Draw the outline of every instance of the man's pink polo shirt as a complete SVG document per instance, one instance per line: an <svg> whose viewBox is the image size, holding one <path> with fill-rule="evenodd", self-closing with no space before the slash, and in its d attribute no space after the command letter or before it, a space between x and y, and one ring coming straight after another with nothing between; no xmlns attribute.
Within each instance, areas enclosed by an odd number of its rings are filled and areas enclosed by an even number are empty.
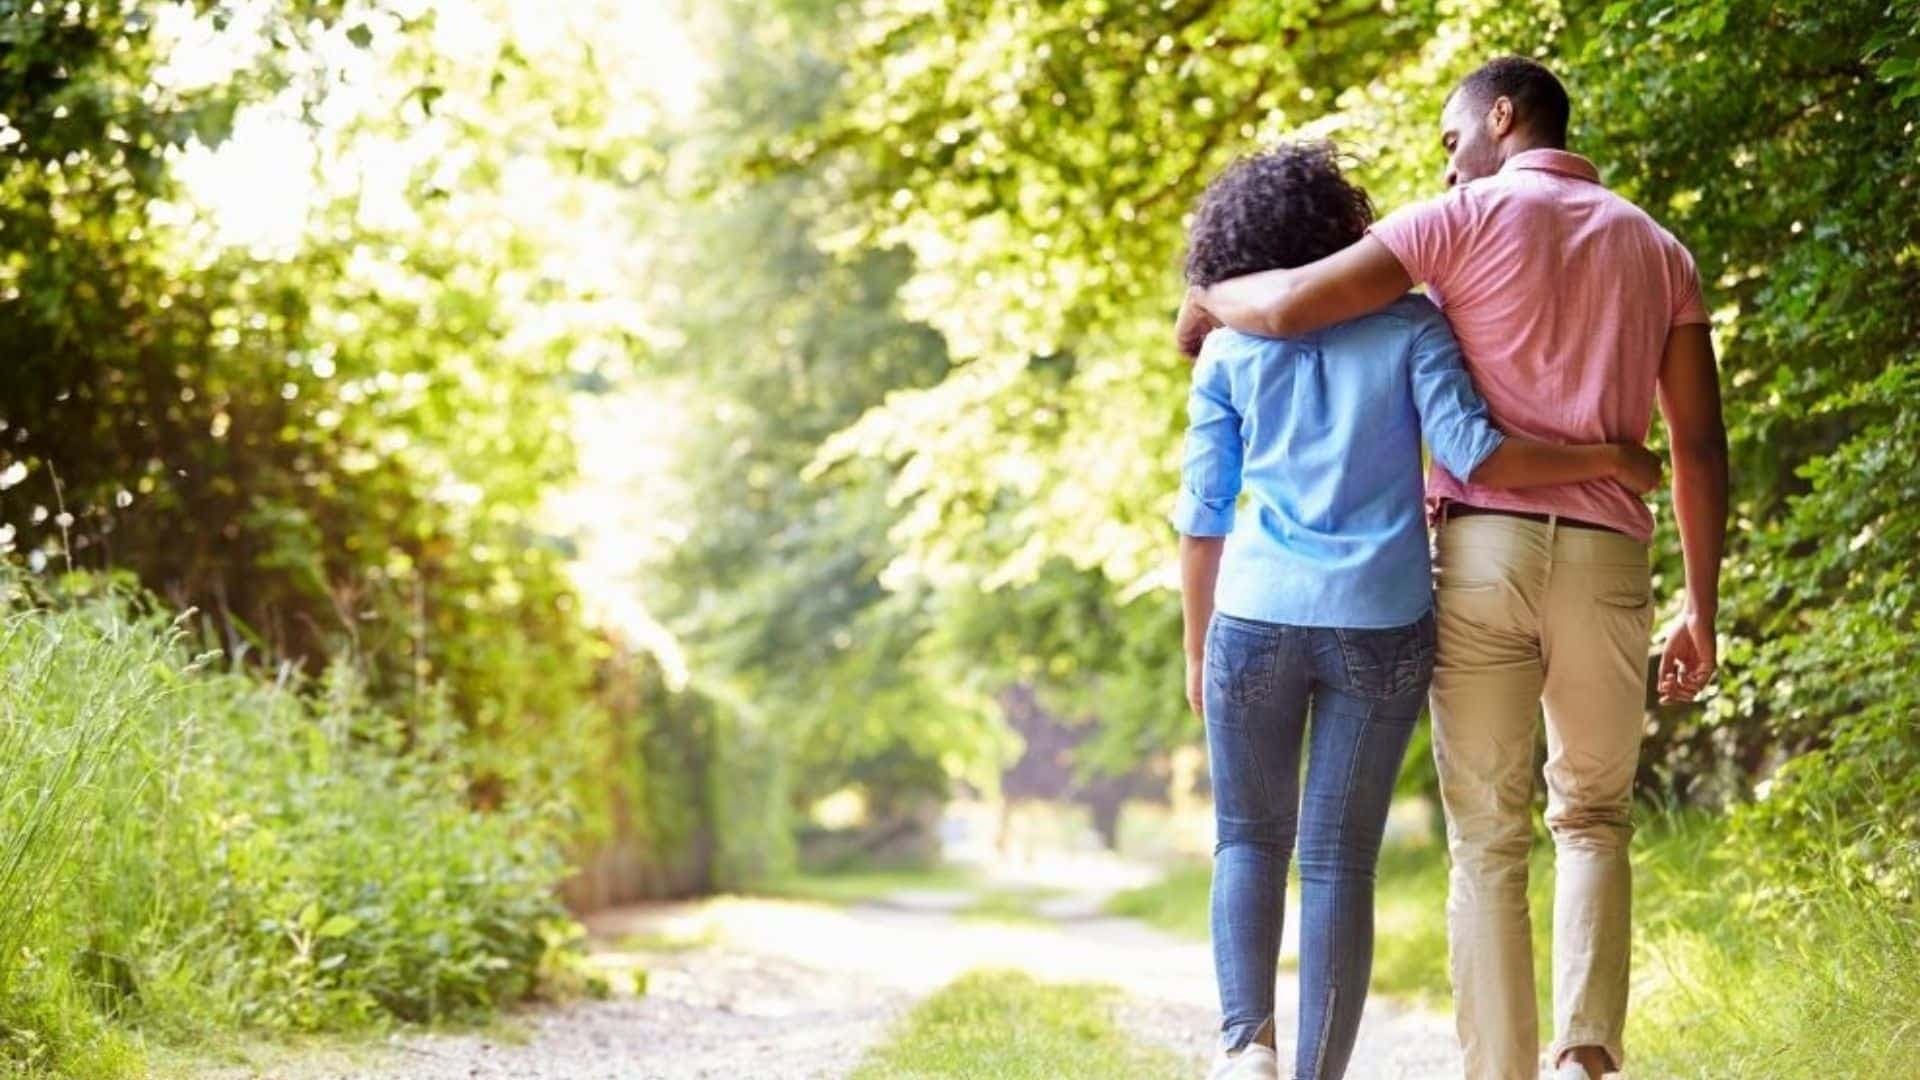
<svg viewBox="0 0 1920 1080"><path fill-rule="evenodd" d="M1403 207L1370 229L1439 303L1461 345L1467 368L1498 426L1509 433L1564 444L1643 440L1649 431L1658 376L1669 332L1676 325L1707 322L1694 260L1685 248L1643 210L1605 189L1588 159L1565 151L1538 149L1514 155L1496 175L1457 186L1441 197ZM1434 463L1426 491L1430 516L1448 499L1486 508L1553 513L1612 527L1646 542L1651 539L1654 520L1642 500L1611 480L1512 491L1465 483Z"/></svg>

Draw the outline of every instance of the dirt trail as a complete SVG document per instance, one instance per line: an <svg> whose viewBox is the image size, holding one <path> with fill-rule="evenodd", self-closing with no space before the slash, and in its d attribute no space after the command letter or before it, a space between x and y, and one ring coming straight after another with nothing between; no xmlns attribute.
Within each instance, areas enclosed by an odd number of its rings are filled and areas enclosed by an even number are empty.
<svg viewBox="0 0 1920 1080"><path fill-rule="evenodd" d="M1024 922L994 922L964 914L978 895L967 891L904 891L845 907L755 898L727 898L617 909L589 919L597 960L612 970L637 966L649 974L646 994L523 1012L514 1018L515 1037L486 1034L408 1037L362 1062L230 1074L295 1078L376 1077L397 1080L653 1080L747 1077L781 1079L844 1077L913 1003L968 970L984 967L1022 970L1043 980L1109 983L1126 993L1119 1018L1136 1036L1179 1052L1203 1075L1218 1023L1208 947L1130 920L1098 913L1110 892L1151 874L1108 858L1079 865L1054 863L1044 884L1057 891ZM1436 1080L1460 1075L1448 1020L1378 999L1370 1003L1349 1076L1359 1080ZM1284 1025L1293 1014L1295 980L1283 971L1278 1009ZM622 949L622 943L693 942L683 947Z"/></svg>

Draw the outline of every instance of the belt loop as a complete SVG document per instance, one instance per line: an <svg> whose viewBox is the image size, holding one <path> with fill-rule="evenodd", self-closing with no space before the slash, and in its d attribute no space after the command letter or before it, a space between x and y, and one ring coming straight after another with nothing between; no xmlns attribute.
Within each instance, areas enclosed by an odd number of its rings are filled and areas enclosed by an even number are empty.
<svg viewBox="0 0 1920 1080"><path fill-rule="evenodd" d="M1557 566L1557 540L1560 518L1559 514L1548 514L1548 529L1545 556L1543 563L1543 579L1541 583L1543 594L1549 589Z"/></svg>

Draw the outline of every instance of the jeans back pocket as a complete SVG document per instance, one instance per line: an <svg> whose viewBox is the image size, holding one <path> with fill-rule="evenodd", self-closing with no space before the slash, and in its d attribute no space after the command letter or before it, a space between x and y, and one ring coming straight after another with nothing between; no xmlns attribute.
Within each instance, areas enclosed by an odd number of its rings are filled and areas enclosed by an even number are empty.
<svg viewBox="0 0 1920 1080"><path fill-rule="evenodd" d="M1271 694L1280 640L1280 629L1216 614L1210 624L1205 649L1208 678L1230 704L1251 705L1267 699Z"/></svg>
<svg viewBox="0 0 1920 1080"><path fill-rule="evenodd" d="M1350 693L1372 700L1389 700L1425 690L1433 675L1437 639L1433 613L1429 612L1415 623L1400 627L1380 629L1342 628L1335 631Z"/></svg>

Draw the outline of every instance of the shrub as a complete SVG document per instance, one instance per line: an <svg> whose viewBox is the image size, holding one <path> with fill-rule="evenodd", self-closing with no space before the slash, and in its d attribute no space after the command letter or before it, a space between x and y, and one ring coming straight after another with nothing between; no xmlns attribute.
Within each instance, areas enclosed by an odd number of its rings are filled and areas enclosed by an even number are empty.
<svg viewBox="0 0 1920 1080"><path fill-rule="evenodd" d="M122 1020L177 1039L217 1025L287 1030L341 1029L472 1015L533 991L548 953L571 938L553 889L563 871L557 806L532 802L481 813L470 806L457 726L437 695L423 695L408 716L369 706L350 670L337 664L317 686L302 686L286 668L274 681L188 659L182 627L136 595L94 579L74 579L75 595L50 604L8 577L4 635L0 637L0 736L10 767L0 774L0 912L0 945L12 945L0 959L0 1044L14 1057L73 1071L91 1044L108 1045L99 1021Z"/></svg>

